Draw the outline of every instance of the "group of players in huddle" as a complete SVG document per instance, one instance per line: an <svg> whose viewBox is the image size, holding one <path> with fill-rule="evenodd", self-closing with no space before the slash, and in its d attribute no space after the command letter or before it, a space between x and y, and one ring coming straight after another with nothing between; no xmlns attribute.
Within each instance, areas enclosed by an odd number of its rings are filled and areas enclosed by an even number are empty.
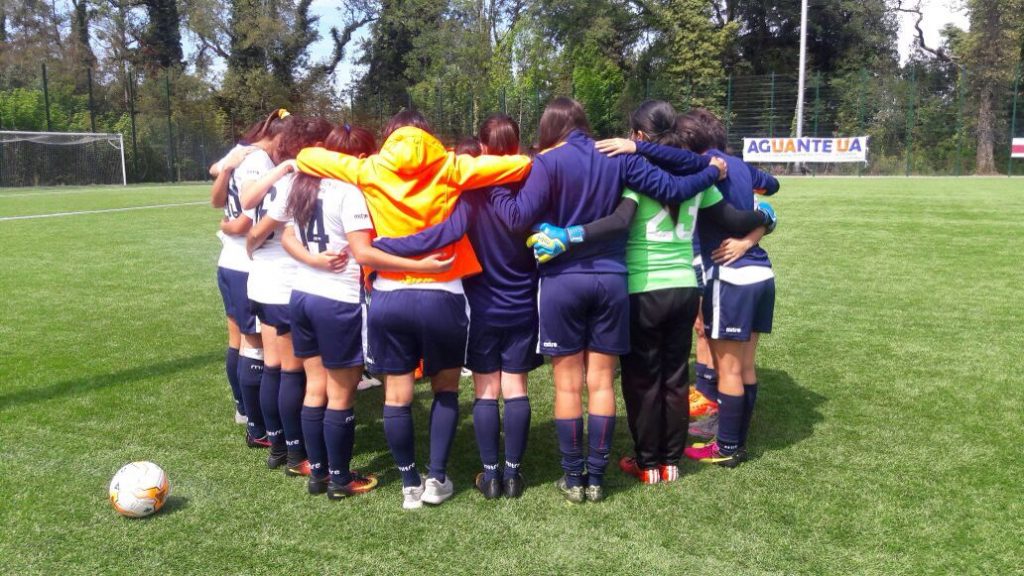
<svg viewBox="0 0 1024 576"><path fill-rule="evenodd" d="M631 138L594 142L581 104L559 97L547 106L540 120L535 154L521 154L519 127L512 118L497 113L482 122L477 139L446 150L418 111L401 111L386 125L380 149L369 130L276 110L248 130L238 146L213 166L212 205L223 209L218 279L228 319L227 373L249 446L269 448L268 466L308 477L308 492L338 499L367 492L377 485L376 475L350 469L354 446L356 390L370 382L364 371L384 376L383 431L402 479L403 508L442 503L455 492L446 469L459 418L458 388L463 367L473 372L473 423L482 465L474 484L486 498L521 496L526 484L520 469L532 420L527 375L550 357L555 388L554 417L563 472L556 486L569 502L600 501L616 420L614 378L621 358L622 389L635 451L619 461L621 469L646 484L674 481L681 457L732 467L746 459L747 433L758 388L754 362L758 334L771 332L775 283L770 262L758 243L777 223L772 207L753 196L778 190L777 180L725 153L725 131L717 117L700 109L679 116L666 101L646 101L631 116ZM416 465L412 404L418 370L430 380L429 456L425 476ZM688 387L689 358L695 322L698 336L697 393ZM689 426L689 433L705 441L687 445L691 402L704 417Z"/></svg>

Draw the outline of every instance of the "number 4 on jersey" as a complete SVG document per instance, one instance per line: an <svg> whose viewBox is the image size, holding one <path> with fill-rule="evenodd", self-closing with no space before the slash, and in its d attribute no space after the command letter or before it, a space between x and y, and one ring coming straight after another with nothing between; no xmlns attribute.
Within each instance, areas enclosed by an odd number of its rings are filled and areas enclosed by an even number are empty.
<svg viewBox="0 0 1024 576"><path fill-rule="evenodd" d="M315 209L308 222L305 228L299 228L302 241L306 246L310 253L321 253L326 251L329 243L330 239L325 229L323 211L323 204L322 199L317 199ZM314 245L317 247L314 251Z"/></svg>

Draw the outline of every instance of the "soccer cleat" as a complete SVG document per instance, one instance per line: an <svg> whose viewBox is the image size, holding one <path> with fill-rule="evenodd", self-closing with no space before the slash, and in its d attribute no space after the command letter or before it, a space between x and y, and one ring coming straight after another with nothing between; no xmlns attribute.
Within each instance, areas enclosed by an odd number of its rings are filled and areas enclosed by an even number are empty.
<svg viewBox="0 0 1024 576"><path fill-rule="evenodd" d="M718 406L716 402L710 400L698 391L691 389L689 400L689 410L690 418L694 419L712 414L717 414L718 410Z"/></svg>
<svg viewBox="0 0 1024 576"><path fill-rule="evenodd" d="M271 445L267 460L267 467L270 469L276 469L286 464L288 459L288 452L284 446L277 447L273 445Z"/></svg>
<svg viewBox="0 0 1024 576"><path fill-rule="evenodd" d="M715 412L696 420L689 425L688 430L688 434L693 437L708 441L716 437L718 429L719 414Z"/></svg>
<svg viewBox="0 0 1024 576"><path fill-rule="evenodd" d="M463 367L460 372L460 377L463 378L472 378L473 374L473 372L467 368Z"/></svg>
<svg viewBox="0 0 1024 576"><path fill-rule="evenodd" d="M246 433L246 443L248 447L257 449L268 448L271 446L271 443L267 436L263 436L258 438Z"/></svg>
<svg viewBox="0 0 1024 576"><path fill-rule="evenodd" d="M434 478L428 477L425 482L425 487L421 499L425 503L435 505L439 505L449 498L454 494L454 488L451 480L448 476L443 483Z"/></svg>
<svg viewBox="0 0 1024 576"><path fill-rule="evenodd" d="M496 478L489 480L484 480L484 473L483 472L476 474L474 485L482 493L485 499L496 499L501 497L502 493L502 484L500 480Z"/></svg>
<svg viewBox="0 0 1024 576"><path fill-rule="evenodd" d="M294 477L299 476L311 476L311 468L308 459L304 459L296 463L289 462L285 469L285 475Z"/></svg>
<svg viewBox="0 0 1024 576"><path fill-rule="evenodd" d="M585 496L588 502L600 502L605 498L603 490L603 486L599 485L588 485L585 489Z"/></svg>
<svg viewBox="0 0 1024 576"><path fill-rule="evenodd" d="M309 495L318 495L327 493L329 485L329 476L325 476L321 478L318 478L314 476L310 476L308 481L307 488Z"/></svg>
<svg viewBox="0 0 1024 576"><path fill-rule="evenodd" d="M659 483L661 479L659 469L657 468L639 468L635 458L630 456L625 456L619 460L619 466L622 471L628 475L633 476L643 484L650 485Z"/></svg>
<svg viewBox="0 0 1024 576"><path fill-rule="evenodd" d="M333 482L329 482L327 489L327 494L329 499L336 500L367 493L377 487L378 483L378 479L376 475L370 474L364 475L352 470L350 483L343 485L338 485Z"/></svg>
<svg viewBox="0 0 1024 576"><path fill-rule="evenodd" d="M357 385L357 390L360 391L366 390L374 387L378 387L382 385L381 381L370 374L364 370L362 377L360 381Z"/></svg>
<svg viewBox="0 0 1024 576"><path fill-rule="evenodd" d="M403 509L408 510L417 509L422 507L422 497L425 487L425 482L423 476L421 476L421 483L416 486L405 486L402 488L403 500Z"/></svg>
<svg viewBox="0 0 1024 576"><path fill-rule="evenodd" d="M717 441L712 441L708 443L698 443L685 449L684 453L688 458L703 463L710 463L729 468L734 468L739 465L745 452L737 451L736 453L727 455L720 453Z"/></svg>
<svg viewBox="0 0 1024 576"><path fill-rule="evenodd" d="M517 498L521 497L525 489L525 481L521 474L518 473L513 476L504 478L502 482L502 492L505 497L510 498Z"/></svg>
<svg viewBox="0 0 1024 576"><path fill-rule="evenodd" d="M576 486L572 487L568 486L565 476L564 476L555 481L555 486L569 502L576 504L584 503L586 500L585 490L583 486Z"/></svg>
<svg viewBox="0 0 1024 576"><path fill-rule="evenodd" d="M663 464L659 466L659 472L661 481L665 483L672 482L678 479L679 475L679 470L677 465L671 464Z"/></svg>
<svg viewBox="0 0 1024 576"><path fill-rule="evenodd" d="M234 417L234 421L236 424L247 425L248 421L247 417L236 410Z"/></svg>

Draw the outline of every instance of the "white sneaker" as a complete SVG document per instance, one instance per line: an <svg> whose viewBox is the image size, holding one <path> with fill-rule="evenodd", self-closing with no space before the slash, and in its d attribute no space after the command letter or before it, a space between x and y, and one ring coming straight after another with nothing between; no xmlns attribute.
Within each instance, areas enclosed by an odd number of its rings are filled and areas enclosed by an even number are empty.
<svg viewBox="0 0 1024 576"><path fill-rule="evenodd" d="M461 375L460 373L461 378L472 378L473 374L473 372L467 368L463 367L461 370Z"/></svg>
<svg viewBox="0 0 1024 576"><path fill-rule="evenodd" d="M440 504L452 496L454 492L453 484L450 478L446 476L446 481L442 483L433 478L427 478L425 482L425 488L422 494L421 500L426 503L436 505Z"/></svg>
<svg viewBox="0 0 1024 576"><path fill-rule="evenodd" d="M403 509L408 510L418 509L422 507L422 497L424 493L424 482L421 475L421 482L418 486L402 487L403 501Z"/></svg>
<svg viewBox="0 0 1024 576"><path fill-rule="evenodd" d="M381 386L382 382L368 373L364 371L361 381L357 385L357 390L360 391L366 390L375 387Z"/></svg>
<svg viewBox="0 0 1024 576"><path fill-rule="evenodd" d="M236 410L234 417L234 421L236 424L247 425L248 420L246 416L241 414Z"/></svg>

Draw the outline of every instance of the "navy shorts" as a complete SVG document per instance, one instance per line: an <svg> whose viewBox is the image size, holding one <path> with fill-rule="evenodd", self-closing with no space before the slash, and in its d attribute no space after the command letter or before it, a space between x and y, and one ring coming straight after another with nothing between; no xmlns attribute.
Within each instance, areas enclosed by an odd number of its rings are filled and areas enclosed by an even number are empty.
<svg viewBox="0 0 1024 576"><path fill-rule="evenodd" d="M370 372L388 374L404 374L413 372L422 358L425 376L432 376L443 370L463 367L465 363L469 324L469 311L465 295L439 290L404 289L392 291L375 290L370 300L367 316L368 335L366 361Z"/></svg>
<svg viewBox="0 0 1024 576"><path fill-rule="evenodd" d="M257 320L252 310L247 294L248 273L224 268L218 266L217 277L218 285L221 293L226 315L234 320L243 334L255 334L259 332Z"/></svg>
<svg viewBox="0 0 1024 576"><path fill-rule="evenodd" d="M527 373L543 364L543 358L536 352L538 337L537 324L532 321L510 327L499 327L473 319L470 324L466 367L477 373L490 373L500 371L511 373Z"/></svg>
<svg viewBox="0 0 1024 576"><path fill-rule="evenodd" d="M775 283L774 278L748 285L731 284L718 279L709 280L705 289L702 307L706 333L710 339L725 340L748 341L753 333L770 333L772 329L775 295Z"/></svg>
<svg viewBox="0 0 1024 576"><path fill-rule="evenodd" d="M360 366L364 364L363 345L363 317L361 305L339 301L294 290L291 295L290 306L293 349L296 357L305 358L320 356L325 368L336 369Z"/></svg>
<svg viewBox="0 0 1024 576"><path fill-rule="evenodd" d="M605 354L620 355L630 352L629 325L629 298L626 274L570 274L545 276L540 279L538 298L539 306L539 342L538 351L544 355L561 356L574 354L585 349Z"/></svg>
<svg viewBox="0 0 1024 576"><path fill-rule="evenodd" d="M285 304L264 304L250 300L252 308L259 319L261 323L274 327L278 335L287 335L291 330L291 323L289 305Z"/></svg>

